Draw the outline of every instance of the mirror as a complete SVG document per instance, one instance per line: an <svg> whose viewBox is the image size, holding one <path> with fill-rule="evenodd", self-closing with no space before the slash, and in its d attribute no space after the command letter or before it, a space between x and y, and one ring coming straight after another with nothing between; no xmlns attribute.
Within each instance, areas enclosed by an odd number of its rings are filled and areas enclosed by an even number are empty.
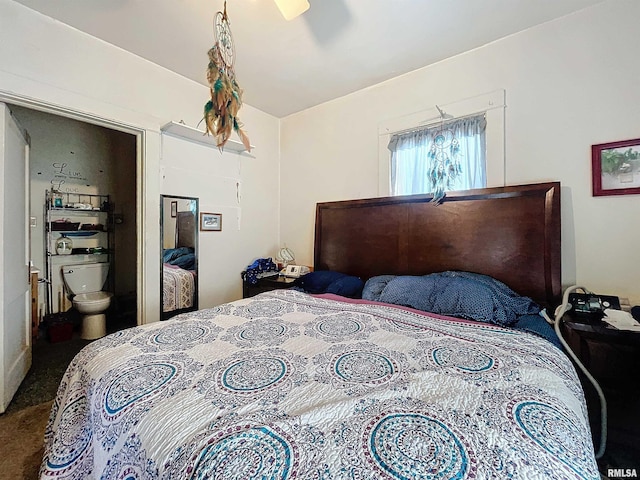
<svg viewBox="0 0 640 480"><path fill-rule="evenodd" d="M160 233L162 258L161 285L161 294L162 304L161 319L165 320L181 313L198 309L198 215L198 198L161 195L161 229Z"/></svg>

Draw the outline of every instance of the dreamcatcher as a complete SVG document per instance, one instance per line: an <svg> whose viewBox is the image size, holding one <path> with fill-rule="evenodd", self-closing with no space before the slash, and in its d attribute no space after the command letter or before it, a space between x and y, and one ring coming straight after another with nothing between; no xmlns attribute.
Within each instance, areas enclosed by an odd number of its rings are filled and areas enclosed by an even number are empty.
<svg viewBox="0 0 640 480"><path fill-rule="evenodd" d="M446 195L446 190L450 190L458 177L462 172L459 157L460 145L452 128L447 128L442 121L439 129L434 133L432 142L427 156L429 160L427 167L427 174L433 194L432 202L437 204L441 203Z"/></svg>
<svg viewBox="0 0 640 480"><path fill-rule="evenodd" d="M238 135L246 149L250 152L250 142L242 127L237 115L242 103L242 91L236 82L234 68L234 60L235 52L233 39L226 10L226 1L224 1L224 12L217 12L213 25L215 40L215 45L208 51L209 62L207 70L207 78L210 88L211 99L204 106L204 118L206 125L206 132L216 138L217 146L222 149L234 130Z"/></svg>

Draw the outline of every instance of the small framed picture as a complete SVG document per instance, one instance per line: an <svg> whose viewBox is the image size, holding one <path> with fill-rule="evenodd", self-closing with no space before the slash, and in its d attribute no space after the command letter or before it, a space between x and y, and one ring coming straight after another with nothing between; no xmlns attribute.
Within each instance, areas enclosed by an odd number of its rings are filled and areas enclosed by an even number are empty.
<svg viewBox="0 0 640 480"><path fill-rule="evenodd" d="M177 217L177 206L178 202L176 201L171 201L171 217L173 218Z"/></svg>
<svg viewBox="0 0 640 480"><path fill-rule="evenodd" d="M210 213L200 212L200 229L203 231L222 231L222 214L218 213Z"/></svg>
<svg viewBox="0 0 640 480"><path fill-rule="evenodd" d="M592 178L593 196L636 194L640 194L640 139L635 139L602 144L592 145Z"/></svg>

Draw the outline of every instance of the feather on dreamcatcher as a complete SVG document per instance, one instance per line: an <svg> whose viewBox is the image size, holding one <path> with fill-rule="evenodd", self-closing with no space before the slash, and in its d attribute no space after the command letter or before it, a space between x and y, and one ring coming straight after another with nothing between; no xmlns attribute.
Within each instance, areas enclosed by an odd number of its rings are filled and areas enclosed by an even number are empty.
<svg viewBox="0 0 640 480"><path fill-rule="evenodd" d="M251 148L249 138L242 129L242 125L237 116L238 112L242 105L242 91L235 79L234 64L235 53L233 40L226 11L226 0L223 12L217 12L214 21L215 44L208 52L209 62L207 70L207 78L210 88L211 99L204 106L204 119L206 126L206 133L214 136L218 147L222 150L234 130L248 152Z"/></svg>

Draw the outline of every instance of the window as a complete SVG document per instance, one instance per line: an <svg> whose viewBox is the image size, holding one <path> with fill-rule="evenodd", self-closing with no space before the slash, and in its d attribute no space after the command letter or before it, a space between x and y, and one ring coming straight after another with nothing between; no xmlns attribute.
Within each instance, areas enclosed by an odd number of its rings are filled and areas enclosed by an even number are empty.
<svg viewBox="0 0 640 480"><path fill-rule="evenodd" d="M434 126L392 135L388 147L391 152L390 174L392 195L402 195L426 193L434 193L434 201L441 200L447 191L483 188L487 186L486 163L486 121L484 113L480 115L447 121Z"/></svg>

